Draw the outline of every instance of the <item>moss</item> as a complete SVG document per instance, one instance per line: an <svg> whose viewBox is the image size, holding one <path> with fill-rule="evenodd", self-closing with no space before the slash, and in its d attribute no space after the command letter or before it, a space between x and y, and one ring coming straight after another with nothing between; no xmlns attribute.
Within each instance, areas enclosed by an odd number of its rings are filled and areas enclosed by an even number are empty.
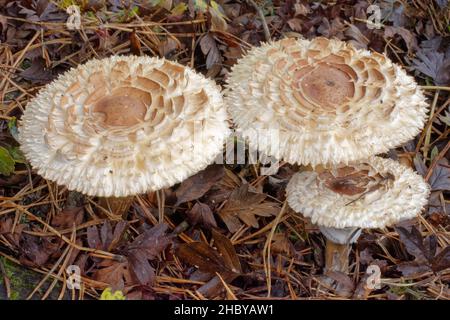
<svg viewBox="0 0 450 320"><path fill-rule="evenodd" d="M10 282L10 286L11 292L10 299L13 300L25 299L28 295L34 288L40 280L40 275L17 264L3 257L0 257L0 260L4 266L6 274ZM5 280L1 279L1 284L4 285L4 281ZM43 291L41 288L37 293L42 293Z"/></svg>

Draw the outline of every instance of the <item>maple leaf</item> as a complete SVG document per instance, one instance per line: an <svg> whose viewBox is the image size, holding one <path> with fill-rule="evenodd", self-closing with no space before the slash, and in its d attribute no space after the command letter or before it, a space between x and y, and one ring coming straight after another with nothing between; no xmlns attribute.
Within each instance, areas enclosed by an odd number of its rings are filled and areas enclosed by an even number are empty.
<svg viewBox="0 0 450 320"><path fill-rule="evenodd" d="M432 235L424 239L416 227L413 226L410 232L402 227L395 228L400 237L400 241L404 244L408 253L415 257L414 261L401 263L396 267L406 276L421 272L431 271L438 272L450 268L450 246L446 247L437 254L437 241L436 236Z"/></svg>
<svg viewBox="0 0 450 320"><path fill-rule="evenodd" d="M128 268L128 261L123 262L119 262L106 259L97 265L103 268L97 270L93 275L93 279L109 284L115 290L121 290L125 287L125 283L131 283L132 281L131 275Z"/></svg>
<svg viewBox="0 0 450 320"><path fill-rule="evenodd" d="M120 221L114 226L114 232L110 221L106 221L99 230L97 226L92 226L87 228L87 241L90 248L99 249L109 251L113 250L117 246L121 239L123 234L128 226L126 221Z"/></svg>
<svg viewBox="0 0 450 320"><path fill-rule="evenodd" d="M246 225L258 228L259 224L256 216L262 216L267 217L275 215L279 212L279 204L272 202L263 202L267 196L266 194L249 192L249 184L243 184L232 192L228 200L222 209L220 210L219 215L227 226L228 229L232 232L236 232L241 226L240 220L246 224Z"/></svg>
<svg viewBox="0 0 450 320"><path fill-rule="evenodd" d="M133 242L126 246L123 251L125 256L127 256L129 262L130 270L138 282L143 285L148 285L154 283L155 273L154 268L150 265L149 260L154 260L172 241L171 237L167 236L166 233L168 226L167 224L161 223L147 230L134 239Z"/></svg>
<svg viewBox="0 0 450 320"><path fill-rule="evenodd" d="M445 57L445 53L437 51L436 45L433 45L433 47L429 48L421 46L421 49L417 51L416 58L412 60L412 67L417 70L426 75L432 78L437 85L446 85L450 83L450 77L448 71L450 67L450 56Z"/></svg>
<svg viewBox="0 0 450 320"><path fill-rule="evenodd" d="M145 231L134 239L131 243L117 251L127 258L123 261L118 261L104 260L98 266L103 267L94 272L94 278L107 283L117 289L121 290L126 285L132 285L136 284L145 285L150 285L154 282L155 276L155 271L150 261L155 259L171 242L171 237L167 236L166 233L168 226L165 224L159 224ZM109 223L105 223L100 232L101 237L91 229L88 233L88 242L91 247L110 247L114 241L114 234L122 234L122 226L116 226L113 234Z"/></svg>

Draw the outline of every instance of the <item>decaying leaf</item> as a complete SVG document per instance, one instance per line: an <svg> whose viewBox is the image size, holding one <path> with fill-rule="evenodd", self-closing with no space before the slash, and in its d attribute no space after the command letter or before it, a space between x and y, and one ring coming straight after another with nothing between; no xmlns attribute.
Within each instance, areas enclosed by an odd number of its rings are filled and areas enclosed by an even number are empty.
<svg viewBox="0 0 450 320"><path fill-rule="evenodd" d="M401 263L397 268L406 276L412 276L410 275L433 270L431 271L438 272L450 268L450 245L437 254L437 239L433 234L424 239L421 234L415 226L413 226L410 232L402 227L395 228L399 235L401 240L409 254L415 257L415 261Z"/></svg>
<svg viewBox="0 0 450 320"><path fill-rule="evenodd" d="M82 207L75 207L73 208L66 208L61 211L62 212L57 213L53 219L52 220L52 225L61 230L66 229L72 228L73 226L77 226L82 223L84 214L84 208Z"/></svg>
<svg viewBox="0 0 450 320"><path fill-rule="evenodd" d="M448 160L445 158L439 160L435 167L434 166L433 172L429 180L429 184L431 185L431 189L434 191L439 190L450 190L450 166Z"/></svg>
<svg viewBox="0 0 450 320"><path fill-rule="evenodd" d="M200 271L207 272L214 276L217 272L221 274L226 278L233 278L242 272L241 265L235 249L230 240L215 229L212 229L212 234L217 251L204 242L194 242L182 244L177 247L176 250L177 255L184 261L189 264L198 267Z"/></svg>
<svg viewBox="0 0 450 320"><path fill-rule="evenodd" d="M229 199L219 213L219 215L225 223L230 232L236 232L241 226L240 220L246 224L246 225L258 228L259 224L256 216L270 217L276 215L279 211L279 205L274 202L264 201L266 197L266 194L256 193L250 192L248 184L243 184L232 192Z"/></svg>
<svg viewBox="0 0 450 320"><path fill-rule="evenodd" d="M195 175L182 182L176 191L177 201L175 205L176 206L180 205L179 204L198 199L204 195L211 187L221 180L224 175L224 170L223 166L216 165L212 165Z"/></svg>
<svg viewBox="0 0 450 320"><path fill-rule="evenodd" d="M215 64L220 62L221 58L219 50L217 46L216 42L213 37L210 33L206 33L201 39L200 42L200 46L203 53L203 54L207 56L206 62L206 66L208 70L209 69Z"/></svg>
<svg viewBox="0 0 450 320"><path fill-rule="evenodd" d="M210 207L206 204L199 202L197 202L192 208L191 210L190 210L186 213L190 223L193 225L197 224L201 224L208 228L214 227L218 227L216 222L212 211Z"/></svg>
<svg viewBox="0 0 450 320"><path fill-rule="evenodd" d="M128 262L120 262L109 260L105 260L99 264L100 269L95 272L93 276L94 279L108 284L115 289L119 290L123 289L126 283L131 283L132 279L129 270Z"/></svg>

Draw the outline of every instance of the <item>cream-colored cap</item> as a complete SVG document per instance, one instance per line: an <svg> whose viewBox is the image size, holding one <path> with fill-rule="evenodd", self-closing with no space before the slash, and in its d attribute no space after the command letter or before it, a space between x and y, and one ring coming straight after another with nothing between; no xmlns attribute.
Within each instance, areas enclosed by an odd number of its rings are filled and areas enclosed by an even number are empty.
<svg viewBox="0 0 450 320"><path fill-rule="evenodd" d="M89 195L118 197L138 194L171 186L200 171L213 161L222 150L224 141L229 133L229 124L220 89L214 82L188 68L177 63L158 58L127 56L114 56L100 60L93 60L70 70L48 85L29 103L21 120L20 133L21 148L33 167L42 176L68 188Z"/></svg>
<svg viewBox="0 0 450 320"><path fill-rule="evenodd" d="M255 47L233 67L228 80L225 100L236 128L254 149L288 162L308 165L348 163L385 152L406 142L416 136L423 126L427 117L427 105L423 94L412 77L385 56L371 51L357 49L345 42L320 37L310 40L289 38Z"/></svg>
<svg viewBox="0 0 450 320"><path fill-rule="evenodd" d="M312 222L321 226L335 228L357 227L364 228L382 228L396 223L402 220L416 217L428 202L429 186L422 177L417 174L411 169L392 160L379 157L374 157L360 163L326 170L307 171L299 172L292 177L286 189L288 204L293 210L311 218Z"/></svg>

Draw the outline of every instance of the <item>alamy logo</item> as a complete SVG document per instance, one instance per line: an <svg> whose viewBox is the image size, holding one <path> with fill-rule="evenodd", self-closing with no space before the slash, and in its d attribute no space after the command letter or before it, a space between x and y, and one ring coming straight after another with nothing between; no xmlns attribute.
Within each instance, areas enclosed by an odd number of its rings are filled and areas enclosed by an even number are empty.
<svg viewBox="0 0 450 320"><path fill-rule="evenodd" d="M78 6L76 5L70 5L66 10L66 11L69 15L69 17L66 22L66 25L69 30L76 30L80 29L81 25L81 19L80 10Z"/></svg>
<svg viewBox="0 0 450 320"><path fill-rule="evenodd" d="M375 265L369 265L365 273L369 275L369 276L366 281L366 284L367 288L372 290L381 288L381 271L379 266Z"/></svg>
<svg viewBox="0 0 450 320"><path fill-rule="evenodd" d="M370 29L381 29L382 26L381 21L381 11L379 6L375 5L371 5L367 7L366 12L368 16L367 21L367 28Z"/></svg>
<svg viewBox="0 0 450 320"><path fill-rule="evenodd" d="M80 268L76 265L71 265L66 268L66 272L68 276L66 282L68 289L72 290L75 289L80 290L81 288L81 272Z"/></svg>

